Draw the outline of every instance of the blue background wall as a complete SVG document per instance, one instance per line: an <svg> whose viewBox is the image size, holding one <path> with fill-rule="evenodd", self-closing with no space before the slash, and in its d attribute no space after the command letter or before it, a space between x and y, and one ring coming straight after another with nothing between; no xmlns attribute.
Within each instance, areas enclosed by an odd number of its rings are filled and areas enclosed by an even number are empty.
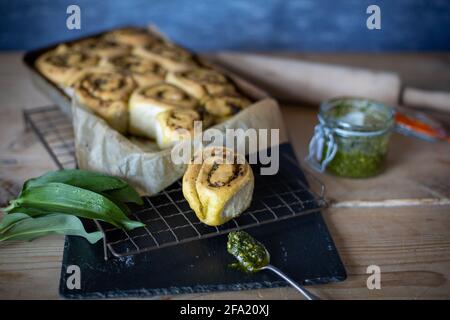
<svg viewBox="0 0 450 320"><path fill-rule="evenodd" d="M119 25L154 23L174 40L190 48L201 51L211 51L221 49L248 50L298 50L321 51L383 51L450 50L450 0L246 0L103 0L99 1L77 0L0 0L0 50L29 49L95 32ZM78 4L81 8L82 30L67 30L66 25L66 7L71 4ZM367 30L366 25L366 7L371 4L378 4L381 8L382 30Z"/></svg>

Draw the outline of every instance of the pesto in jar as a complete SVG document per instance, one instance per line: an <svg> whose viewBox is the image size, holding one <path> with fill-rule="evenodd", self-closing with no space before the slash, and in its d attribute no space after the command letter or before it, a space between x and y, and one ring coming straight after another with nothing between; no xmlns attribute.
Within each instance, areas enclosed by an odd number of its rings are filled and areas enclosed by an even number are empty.
<svg viewBox="0 0 450 320"><path fill-rule="evenodd" d="M377 174L383 169L386 156L389 137L388 135L382 135L382 136L366 138L368 137L339 138L339 137L335 138L338 148L333 160L328 164L327 169L330 173L344 177L357 178L363 178L373 176ZM324 151L326 153L326 147Z"/></svg>
<svg viewBox="0 0 450 320"><path fill-rule="evenodd" d="M246 272L256 272L268 265L270 259L269 254L264 246L253 238L247 233L243 231L233 231L228 234L227 251L235 257L239 261L231 265L233 267Z"/></svg>
<svg viewBox="0 0 450 320"><path fill-rule="evenodd" d="M393 126L393 110L389 107L377 102L365 99L355 98L342 98L330 100L322 104L319 116L320 125L332 132L334 146L337 147L334 155L330 161L326 164L326 170L331 173L340 176L354 178L364 178L376 175L383 169L388 150L388 144L391 130ZM322 162L325 159L328 149L325 142L322 152Z"/></svg>

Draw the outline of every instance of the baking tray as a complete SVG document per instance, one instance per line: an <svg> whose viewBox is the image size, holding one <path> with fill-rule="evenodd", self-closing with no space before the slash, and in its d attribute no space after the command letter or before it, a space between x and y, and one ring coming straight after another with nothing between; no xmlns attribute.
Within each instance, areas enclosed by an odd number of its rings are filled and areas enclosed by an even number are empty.
<svg viewBox="0 0 450 320"><path fill-rule="evenodd" d="M64 113L71 116L71 97L60 87L47 78L36 68L35 63L39 56L46 52L54 49L61 44L71 44L87 38L98 37L109 31L114 30L115 29L110 29L95 33L67 41L55 43L42 48L29 51L25 53L22 60L27 69L29 70L32 82L36 88L49 98L52 102L59 106ZM239 91L242 84L252 87L254 91L258 92L258 97L251 97L254 98L258 98L262 96L268 96L265 92L251 84L247 81L220 66L213 63L202 57L201 57L191 50L178 44L174 43L178 47L183 48L191 53L196 61L201 65L208 67L212 67L228 75L233 83L234 81ZM157 27L150 26L149 30L156 35L172 43L170 39L168 39L155 28ZM125 27L137 27L135 26L122 26Z"/></svg>
<svg viewBox="0 0 450 320"><path fill-rule="evenodd" d="M23 57L23 62L30 72L31 79L34 86L50 99L54 103L61 108L62 111L71 117L71 97L60 87L48 79L36 68L35 63L39 56L40 56L46 52L54 49L62 44L71 44L87 38L98 37L111 30L103 30L105 31L98 32L81 37L72 40L56 43L37 49L26 52ZM131 26L123 26L127 28Z"/></svg>
<svg viewBox="0 0 450 320"><path fill-rule="evenodd" d="M65 93L63 89L56 85L43 75L40 72L35 66L35 62L38 58L40 56L46 52L54 49L62 43L60 42L45 47L34 50L29 51L25 53L22 60L23 60L24 65L28 68L32 82L36 88L49 98L51 101L61 108L61 109L66 115L71 116L71 98ZM78 41L84 38L82 38L65 42L63 43L70 43ZM96 33L87 37L93 37L98 36L102 33Z"/></svg>

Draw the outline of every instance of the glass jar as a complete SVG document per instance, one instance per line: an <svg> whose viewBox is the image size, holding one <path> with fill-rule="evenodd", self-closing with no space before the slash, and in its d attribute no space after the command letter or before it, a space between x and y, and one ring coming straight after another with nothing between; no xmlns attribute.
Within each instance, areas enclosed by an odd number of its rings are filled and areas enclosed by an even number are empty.
<svg viewBox="0 0 450 320"><path fill-rule="evenodd" d="M377 175L383 169L388 150L390 134L394 126L394 112L392 108L381 103L363 98L344 97L332 99L322 103L318 117L319 123L315 128L315 133L310 143L308 155L305 162L320 172L326 171L338 176L354 178L363 178Z"/></svg>

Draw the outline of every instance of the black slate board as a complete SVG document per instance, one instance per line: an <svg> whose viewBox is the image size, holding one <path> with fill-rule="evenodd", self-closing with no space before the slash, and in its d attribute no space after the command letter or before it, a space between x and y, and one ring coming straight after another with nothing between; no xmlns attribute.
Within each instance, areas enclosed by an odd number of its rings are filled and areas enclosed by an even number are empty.
<svg viewBox="0 0 450 320"><path fill-rule="evenodd" d="M82 238L71 236L66 237L60 283L60 294L67 298L100 298L166 295L203 292L240 290L286 286L285 282L266 272L248 275L227 267L234 260L226 251L226 235L210 238L122 258L115 258L105 261L103 257L103 243L92 245ZM271 263L281 269L301 284L321 284L346 280L346 273L320 211L306 215L247 229L249 233L264 244L271 254ZM69 275L66 268L71 265L78 265L81 271L81 289L69 289L66 284ZM291 176L295 175L306 181L301 170L286 162L280 161L280 171L288 172ZM279 153L288 157L279 157L296 159L290 144L282 144Z"/></svg>

